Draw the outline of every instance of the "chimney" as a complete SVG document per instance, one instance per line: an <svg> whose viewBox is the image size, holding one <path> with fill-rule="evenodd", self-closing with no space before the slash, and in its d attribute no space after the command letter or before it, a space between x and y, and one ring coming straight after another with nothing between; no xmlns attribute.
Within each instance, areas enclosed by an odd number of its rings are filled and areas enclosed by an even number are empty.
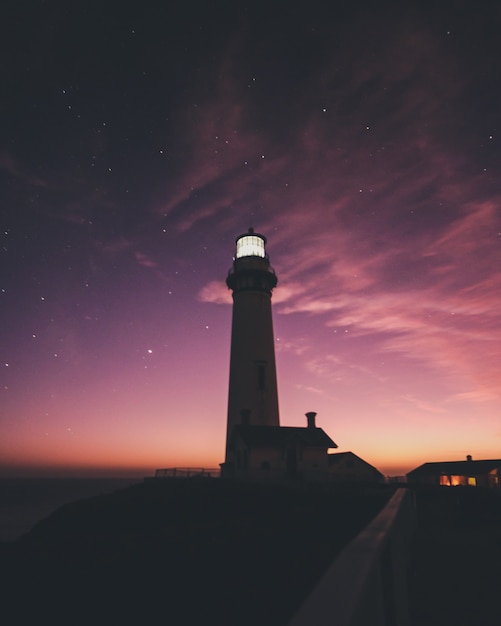
<svg viewBox="0 0 501 626"><path fill-rule="evenodd" d="M307 427L310 428L315 428L316 426L315 422L316 412L309 412L305 414L307 418Z"/></svg>
<svg viewBox="0 0 501 626"><path fill-rule="evenodd" d="M471 455L467 455L466 459L469 463L470 462L472 461L472 457Z"/></svg>

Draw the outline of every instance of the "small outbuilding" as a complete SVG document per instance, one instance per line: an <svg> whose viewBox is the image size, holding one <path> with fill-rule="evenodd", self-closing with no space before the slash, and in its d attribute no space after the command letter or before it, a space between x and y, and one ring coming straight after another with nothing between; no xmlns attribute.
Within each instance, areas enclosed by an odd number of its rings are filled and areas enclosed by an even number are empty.
<svg viewBox="0 0 501 626"><path fill-rule="evenodd" d="M474 461L469 454L465 460L461 461L437 462L428 462L418 467L407 474L408 484L440 485L445 486L476 486L500 489L501 465L501 459Z"/></svg>
<svg viewBox="0 0 501 626"><path fill-rule="evenodd" d="M348 452L332 453L328 454L328 470L330 480L345 482L384 482L385 479L383 474L373 466L349 450Z"/></svg>

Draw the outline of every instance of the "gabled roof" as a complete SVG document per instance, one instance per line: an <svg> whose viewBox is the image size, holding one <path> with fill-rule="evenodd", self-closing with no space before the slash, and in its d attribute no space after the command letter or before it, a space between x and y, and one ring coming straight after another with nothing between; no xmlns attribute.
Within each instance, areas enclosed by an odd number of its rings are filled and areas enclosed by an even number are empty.
<svg viewBox="0 0 501 626"><path fill-rule="evenodd" d="M349 450L348 452L332 453L328 454L328 464L330 467L335 466L339 464L348 458L356 459L357 463L361 464L365 466L372 471L382 477L385 477L379 470Z"/></svg>
<svg viewBox="0 0 501 626"><path fill-rule="evenodd" d="M442 474L451 475L478 475L487 474L496 469L501 469L501 459L493 460L472 460L441 462L429 462L422 465L409 472L406 476L434 476Z"/></svg>
<svg viewBox="0 0 501 626"><path fill-rule="evenodd" d="M230 438L232 442L236 437L240 437L246 445L254 447L285 447L289 442L296 441L306 447L333 448L338 448L337 444L320 428L299 427L236 425L233 430Z"/></svg>

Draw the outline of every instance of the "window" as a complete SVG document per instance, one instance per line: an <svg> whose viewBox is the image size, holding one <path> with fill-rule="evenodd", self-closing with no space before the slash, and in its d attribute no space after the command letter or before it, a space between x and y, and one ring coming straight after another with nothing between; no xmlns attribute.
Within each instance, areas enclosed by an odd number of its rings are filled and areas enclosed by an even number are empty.
<svg viewBox="0 0 501 626"><path fill-rule="evenodd" d="M467 481L468 486L476 486L476 477L469 477L468 476Z"/></svg>
<svg viewBox="0 0 501 626"><path fill-rule="evenodd" d="M449 486L458 486L467 484L465 476L455 475L440 475L440 485Z"/></svg>

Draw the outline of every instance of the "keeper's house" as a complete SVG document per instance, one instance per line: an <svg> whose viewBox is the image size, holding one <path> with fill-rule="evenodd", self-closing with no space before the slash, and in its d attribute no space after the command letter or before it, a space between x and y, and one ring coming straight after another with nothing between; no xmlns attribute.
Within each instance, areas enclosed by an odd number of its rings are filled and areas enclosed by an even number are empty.
<svg viewBox="0 0 501 626"><path fill-rule="evenodd" d="M407 474L407 479L409 484L423 484L427 485L487 487L496 489L500 489L501 465L501 459L487 460L478 460L474 461L470 455L463 461L437 462L425 463Z"/></svg>

